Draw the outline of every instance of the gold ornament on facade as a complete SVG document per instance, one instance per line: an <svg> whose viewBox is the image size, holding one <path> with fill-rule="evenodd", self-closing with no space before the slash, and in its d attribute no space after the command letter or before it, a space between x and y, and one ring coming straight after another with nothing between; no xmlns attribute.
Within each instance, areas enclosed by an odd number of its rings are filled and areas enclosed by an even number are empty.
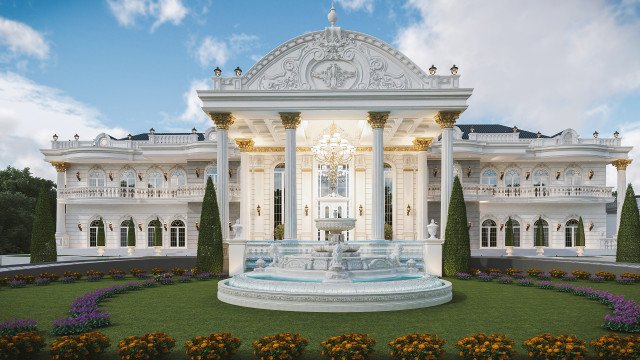
<svg viewBox="0 0 640 360"><path fill-rule="evenodd" d="M455 124L461 113L461 111L439 111L434 118L435 121L442 129L447 128L452 128Z"/></svg>
<svg viewBox="0 0 640 360"><path fill-rule="evenodd" d="M300 112L280 112L279 114L283 125L285 129L297 129L298 125L300 124L301 120Z"/></svg>
<svg viewBox="0 0 640 360"><path fill-rule="evenodd" d="M418 137L420 138L415 138L413 141L414 146L416 151L426 151L430 148L433 138L423 137Z"/></svg>
<svg viewBox="0 0 640 360"><path fill-rule="evenodd" d="M384 128L389 116L390 112L386 111L382 112L368 112L368 115L367 120L370 125L373 129L382 128Z"/></svg>
<svg viewBox="0 0 640 360"><path fill-rule="evenodd" d="M228 130L230 126L234 123L235 119L232 114L227 112L223 113L209 112L209 115L211 119L219 130L220 129Z"/></svg>
<svg viewBox="0 0 640 360"><path fill-rule="evenodd" d="M52 161L50 165L54 166L57 172L64 172L69 169L69 164L65 162Z"/></svg>
<svg viewBox="0 0 640 360"><path fill-rule="evenodd" d="M241 152L248 152L252 151L253 148L255 143L252 139L248 138L236 138L235 141Z"/></svg>
<svg viewBox="0 0 640 360"><path fill-rule="evenodd" d="M618 169L616 170L625 170L632 161L632 159L619 159L612 161L612 165Z"/></svg>

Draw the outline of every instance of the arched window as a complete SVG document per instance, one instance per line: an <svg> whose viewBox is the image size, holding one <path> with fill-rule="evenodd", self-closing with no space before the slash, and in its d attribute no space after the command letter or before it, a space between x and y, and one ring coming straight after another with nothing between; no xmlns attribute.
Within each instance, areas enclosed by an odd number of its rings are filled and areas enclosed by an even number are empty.
<svg viewBox="0 0 640 360"><path fill-rule="evenodd" d="M133 170L128 170L123 173L120 181L121 193L121 197L134 197L134 190L136 182L136 176Z"/></svg>
<svg viewBox="0 0 640 360"><path fill-rule="evenodd" d="M149 174L148 179L148 188L151 189L158 189L162 188L164 183L164 179L163 174L159 171L154 171Z"/></svg>
<svg viewBox="0 0 640 360"><path fill-rule="evenodd" d="M159 220L156 219L149 222L147 228L147 233L148 247L151 247L155 246L155 229L156 223L158 226L162 226ZM160 231L160 237L162 237L162 231Z"/></svg>
<svg viewBox="0 0 640 360"><path fill-rule="evenodd" d="M209 179L207 178L211 178L212 182L214 185L214 187L217 183L217 167L215 166L210 166L206 168L205 178L205 182Z"/></svg>
<svg viewBox="0 0 640 360"><path fill-rule="evenodd" d="M88 182L88 186L91 187L96 187L101 188L105 186L105 175L103 171L101 170L94 169L89 172Z"/></svg>
<svg viewBox="0 0 640 360"><path fill-rule="evenodd" d="M100 224L99 220L94 220L90 223L89 230L89 247L96 247L97 245L97 239L98 229Z"/></svg>
<svg viewBox="0 0 640 360"><path fill-rule="evenodd" d="M547 221L539 218L534 224L534 240L536 239L538 230L538 226L540 222L542 222L543 230L544 242L544 246L547 247L549 246L549 226Z"/></svg>
<svg viewBox="0 0 640 360"><path fill-rule="evenodd" d="M171 174L171 187L175 188L178 187L184 187L186 184L186 176L183 170L173 170Z"/></svg>
<svg viewBox="0 0 640 360"><path fill-rule="evenodd" d="M393 199L392 195L393 187L393 172L392 168L389 164L385 163L384 166L384 220L386 224L393 225Z"/></svg>
<svg viewBox="0 0 640 360"><path fill-rule="evenodd" d="M348 197L349 195L349 167L347 163L342 165L338 165L337 169L335 189L335 193L341 196ZM325 197L332 194L330 187L330 168L326 165L318 165L318 197Z"/></svg>
<svg viewBox="0 0 640 360"><path fill-rule="evenodd" d="M534 171L533 178L533 184L535 188L534 193L536 197L546 196L550 193L546 187L549 185L549 174L547 170L543 169L538 169Z"/></svg>
<svg viewBox="0 0 640 360"><path fill-rule="evenodd" d="M123 220L120 226L120 246L123 247L127 247L128 243L127 242L129 228L129 224L130 220Z"/></svg>
<svg viewBox="0 0 640 360"><path fill-rule="evenodd" d="M171 223L170 238L170 247L186 247L186 231L184 222L180 220L175 220Z"/></svg>
<svg viewBox="0 0 640 360"><path fill-rule="evenodd" d="M513 230L513 241L514 247L520 247L521 233L520 223L517 220L511 219Z"/></svg>
<svg viewBox="0 0 640 360"><path fill-rule="evenodd" d="M488 169L484 170L481 176L481 183L482 185L493 186L497 186L497 174L495 170L491 169Z"/></svg>
<svg viewBox="0 0 640 360"><path fill-rule="evenodd" d="M565 229L565 247L572 247L574 246L578 231L578 221L574 219L570 219L566 224Z"/></svg>
<svg viewBox="0 0 640 360"><path fill-rule="evenodd" d="M507 187L519 187L520 185L520 177L519 173L515 170L511 169L506 172L504 179L504 186Z"/></svg>
<svg viewBox="0 0 640 360"><path fill-rule="evenodd" d="M325 218L329 218L330 216L330 210L329 206L325 206Z"/></svg>
<svg viewBox="0 0 640 360"><path fill-rule="evenodd" d="M274 172L274 190L273 201L274 205L273 207L274 211L273 216L273 228L275 229L276 226L283 223L284 211L284 198L285 194L284 185L284 178L285 164L281 163L275 167Z"/></svg>
<svg viewBox="0 0 640 360"><path fill-rule="evenodd" d="M565 184L571 186L581 185L580 184L581 180L581 176L580 175L576 170L572 169L565 171Z"/></svg>
<svg viewBox="0 0 640 360"><path fill-rule="evenodd" d="M496 222L490 219L486 219L482 224L481 237L482 247L497 247L497 229Z"/></svg>

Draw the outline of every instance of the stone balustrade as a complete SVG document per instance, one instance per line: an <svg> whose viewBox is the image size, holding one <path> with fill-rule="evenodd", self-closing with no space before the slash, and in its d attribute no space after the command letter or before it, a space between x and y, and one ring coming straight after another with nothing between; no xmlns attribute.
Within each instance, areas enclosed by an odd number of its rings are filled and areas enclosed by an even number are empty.
<svg viewBox="0 0 640 360"><path fill-rule="evenodd" d="M508 187L503 187L474 184L464 184L463 189L464 195L466 200L489 200L493 198L510 199L515 199L522 198L531 199L542 198L546 199L551 198L597 198L613 202L612 187L594 186L579 185L575 186L562 185L546 186ZM428 195L430 200L439 198L440 194L440 187L437 183L428 187Z"/></svg>
<svg viewBox="0 0 640 360"><path fill-rule="evenodd" d="M198 184L179 187L155 188L135 188L113 187L73 187L60 189L60 198L65 199L167 199L201 199L204 195L206 184ZM229 190L231 201L237 202L240 198L240 185L237 183L230 183Z"/></svg>

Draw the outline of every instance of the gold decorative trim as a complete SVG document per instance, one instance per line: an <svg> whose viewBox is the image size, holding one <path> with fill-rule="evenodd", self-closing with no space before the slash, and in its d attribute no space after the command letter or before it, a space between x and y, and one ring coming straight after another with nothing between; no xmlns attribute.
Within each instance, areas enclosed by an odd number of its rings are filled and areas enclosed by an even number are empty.
<svg viewBox="0 0 640 360"><path fill-rule="evenodd" d="M625 170L632 161L632 159L618 159L611 162L611 164L619 170Z"/></svg>
<svg viewBox="0 0 640 360"><path fill-rule="evenodd" d="M452 128L455 124L461 113L461 111L439 111L434 118L435 121L442 129L447 128Z"/></svg>
<svg viewBox="0 0 640 360"><path fill-rule="evenodd" d="M414 147L416 151L425 151L429 150L433 140L433 138L425 137L418 137L413 140Z"/></svg>
<svg viewBox="0 0 640 360"><path fill-rule="evenodd" d="M264 172L264 169L262 168L258 168L254 169L251 169L251 171L255 173L258 172Z"/></svg>
<svg viewBox="0 0 640 360"><path fill-rule="evenodd" d="M300 112L280 112L279 114L283 125L285 129L297 129L298 125L300 124L301 120Z"/></svg>
<svg viewBox="0 0 640 360"><path fill-rule="evenodd" d="M236 138L235 141L241 152L248 152L252 150L255 144L253 140L249 138Z"/></svg>
<svg viewBox="0 0 640 360"><path fill-rule="evenodd" d="M404 168L403 171L406 172L414 172L417 170L414 168Z"/></svg>
<svg viewBox="0 0 640 360"><path fill-rule="evenodd" d="M366 170L366 168L362 167L358 167L360 168L356 168L355 171L358 172L365 172Z"/></svg>
<svg viewBox="0 0 640 360"><path fill-rule="evenodd" d="M70 168L69 164L65 162L53 161L52 160L51 165L54 166L57 172L64 172Z"/></svg>
<svg viewBox="0 0 640 360"><path fill-rule="evenodd" d="M370 125L373 129L380 128L384 128L389 116L390 112L386 111L382 112L368 112L368 115L367 120Z"/></svg>
<svg viewBox="0 0 640 360"><path fill-rule="evenodd" d="M228 130L230 126L234 123L235 119L232 114L227 112L223 113L209 112L208 114L218 129L221 129Z"/></svg>

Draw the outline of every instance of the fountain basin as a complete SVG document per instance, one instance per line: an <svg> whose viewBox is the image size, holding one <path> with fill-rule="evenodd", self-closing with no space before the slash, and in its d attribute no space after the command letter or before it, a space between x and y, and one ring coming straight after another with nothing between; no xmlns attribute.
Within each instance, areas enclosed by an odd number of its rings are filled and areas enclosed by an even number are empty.
<svg viewBox="0 0 640 360"><path fill-rule="evenodd" d="M315 220L316 225L317 229L327 231L331 233L338 233L351 230L356 227L355 226L356 219L352 218L321 218Z"/></svg>

